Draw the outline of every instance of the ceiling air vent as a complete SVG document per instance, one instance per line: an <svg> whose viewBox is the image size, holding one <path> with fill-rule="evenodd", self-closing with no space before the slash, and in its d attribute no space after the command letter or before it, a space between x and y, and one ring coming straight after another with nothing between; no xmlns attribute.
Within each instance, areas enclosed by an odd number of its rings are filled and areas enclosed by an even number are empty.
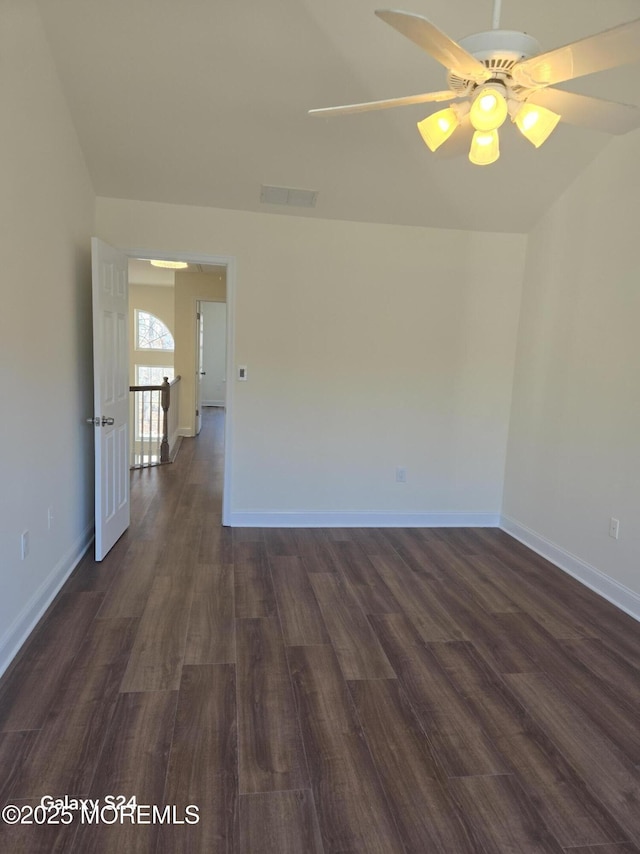
<svg viewBox="0 0 640 854"><path fill-rule="evenodd" d="M262 185L260 199L261 203L299 207L305 207L310 208L315 206L318 194L317 191L284 187L268 186Z"/></svg>

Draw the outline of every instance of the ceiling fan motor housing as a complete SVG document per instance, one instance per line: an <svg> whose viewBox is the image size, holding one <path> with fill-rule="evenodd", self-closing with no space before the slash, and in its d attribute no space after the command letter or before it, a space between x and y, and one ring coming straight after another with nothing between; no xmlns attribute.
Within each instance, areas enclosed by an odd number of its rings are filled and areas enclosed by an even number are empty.
<svg viewBox="0 0 640 854"><path fill-rule="evenodd" d="M460 40L459 45L486 66L492 73L493 78L508 85L512 94L517 96L518 92L523 88L513 82L510 72L516 63L541 53L541 46L536 39L523 32L504 30L492 30L471 35ZM450 90L456 92L458 97L467 97L478 86L477 82L449 72L447 82Z"/></svg>

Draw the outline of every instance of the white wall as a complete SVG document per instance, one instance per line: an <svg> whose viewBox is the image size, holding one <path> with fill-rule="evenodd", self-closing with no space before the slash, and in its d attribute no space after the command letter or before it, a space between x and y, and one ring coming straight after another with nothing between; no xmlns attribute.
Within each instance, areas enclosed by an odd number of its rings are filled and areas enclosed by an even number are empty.
<svg viewBox="0 0 640 854"><path fill-rule="evenodd" d="M638 227L640 220L640 132L615 139L544 217L529 238L514 388L504 505L508 528L640 618L640 333L640 261ZM610 516L621 520L618 541L608 536Z"/></svg>
<svg viewBox="0 0 640 854"><path fill-rule="evenodd" d="M83 422L92 412L90 238L94 223L94 195L33 0L4 0L0 5L0 113L3 117L0 145L2 180L0 195L0 255L2 272L0 326L2 410L0 417L0 672L4 667L91 538L93 517L93 431ZM20 558L20 535L24 529L30 532L30 555L22 562ZM53 530L48 530L48 507L54 508Z"/></svg>
<svg viewBox="0 0 640 854"><path fill-rule="evenodd" d="M525 240L523 236L471 233L330 221L100 198L96 204L99 236L123 248L232 255L237 261L235 363L248 365L249 382L234 384L232 510L235 523L303 522L360 520L362 513L383 525L385 521L496 522L500 512ZM395 466L407 467L407 484L395 483Z"/></svg>

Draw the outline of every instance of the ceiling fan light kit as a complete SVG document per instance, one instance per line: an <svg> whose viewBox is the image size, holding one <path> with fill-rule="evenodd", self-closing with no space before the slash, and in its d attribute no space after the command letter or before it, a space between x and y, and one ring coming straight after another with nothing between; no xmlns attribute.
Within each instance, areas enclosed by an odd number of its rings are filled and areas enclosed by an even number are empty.
<svg viewBox="0 0 640 854"><path fill-rule="evenodd" d="M450 107L432 114L416 124L426 146L427 145L433 153L448 139L459 126L461 117L458 110L454 108L458 105L453 105Z"/></svg>
<svg viewBox="0 0 640 854"><path fill-rule="evenodd" d="M573 124L616 133L625 133L640 126L640 107L611 102L552 88L556 84L640 60L640 18L595 35L543 53L537 40L525 33L499 29L501 0L494 0L492 31L473 34L456 43L424 17L411 13L392 10L376 10L376 15L429 54L446 68L448 90L373 102L310 110L313 115L337 115L425 103L452 101L448 107L432 114L416 124L426 145L433 153L450 138L468 113L474 131L468 159L475 165L489 165L499 158L499 130L508 116L525 138L537 148L545 142L562 118Z"/></svg>
<svg viewBox="0 0 640 854"><path fill-rule="evenodd" d="M560 115L542 106L528 103L518 104L512 120L523 135L537 148L546 141L561 119Z"/></svg>
<svg viewBox="0 0 640 854"><path fill-rule="evenodd" d="M476 130L473 135L471 146L469 153L469 161L475 165L489 165L495 162L499 157L499 137L497 129L488 131Z"/></svg>

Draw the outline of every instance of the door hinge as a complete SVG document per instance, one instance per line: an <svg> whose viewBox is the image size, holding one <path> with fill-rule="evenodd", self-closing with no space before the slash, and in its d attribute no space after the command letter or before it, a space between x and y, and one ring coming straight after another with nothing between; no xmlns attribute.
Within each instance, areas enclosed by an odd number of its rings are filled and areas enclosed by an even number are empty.
<svg viewBox="0 0 640 854"><path fill-rule="evenodd" d="M199 409L196 409L196 417L199 417Z"/></svg>

